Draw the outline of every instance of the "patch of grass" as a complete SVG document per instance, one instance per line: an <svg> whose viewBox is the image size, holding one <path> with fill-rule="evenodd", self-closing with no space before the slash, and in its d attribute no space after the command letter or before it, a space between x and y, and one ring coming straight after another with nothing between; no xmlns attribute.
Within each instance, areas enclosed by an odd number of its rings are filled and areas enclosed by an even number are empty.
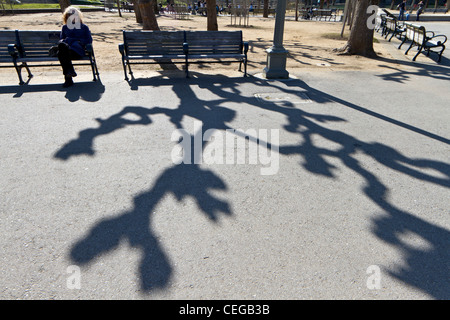
<svg viewBox="0 0 450 320"><path fill-rule="evenodd" d="M19 4L15 4L13 7L15 9L51 9L60 8L59 4L57 3L23 3Z"/></svg>

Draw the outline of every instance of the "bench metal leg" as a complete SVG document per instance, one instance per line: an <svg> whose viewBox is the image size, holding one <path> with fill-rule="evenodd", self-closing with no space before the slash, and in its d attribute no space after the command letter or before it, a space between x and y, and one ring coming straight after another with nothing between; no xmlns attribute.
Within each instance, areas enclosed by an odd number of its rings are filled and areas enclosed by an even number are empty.
<svg viewBox="0 0 450 320"><path fill-rule="evenodd" d="M124 72L125 80L128 81L129 79L127 75L126 66L126 61L123 57L122 59L123 68Z"/></svg>
<svg viewBox="0 0 450 320"><path fill-rule="evenodd" d="M99 74L96 62L95 56L92 54L93 55L89 55L90 62L93 75L93 81L97 81Z"/></svg>
<svg viewBox="0 0 450 320"><path fill-rule="evenodd" d="M413 57L412 61L415 61L417 57L421 52L423 48L423 46L419 46L419 48L417 54Z"/></svg>
<svg viewBox="0 0 450 320"><path fill-rule="evenodd" d="M405 43L407 39L406 36L405 37L399 46L398 49L401 49L402 45Z"/></svg>
<svg viewBox="0 0 450 320"><path fill-rule="evenodd" d="M26 82L23 81L21 73L22 65L18 66L16 61L13 61L15 69L17 73L19 80L19 85L22 85ZM28 70L28 67L27 68Z"/></svg>
<svg viewBox="0 0 450 320"><path fill-rule="evenodd" d="M441 51L438 56L438 62L441 62L441 57L443 53L444 49L445 51L445 47L446 46L442 45L443 49Z"/></svg>
<svg viewBox="0 0 450 320"><path fill-rule="evenodd" d="M191 77L189 75L188 65L189 67L188 59L186 55L185 62L185 70L186 78L187 78Z"/></svg>
<svg viewBox="0 0 450 320"><path fill-rule="evenodd" d="M244 64L244 77L248 76L247 75L247 59L246 57Z"/></svg>
<svg viewBox="0 0 450 320"><path fill-rule="evenodd" d="M405 55L407 55L409 51L412 47L414 45L414 41L411 41L411 43L407 50L406 49Z"/></svg>

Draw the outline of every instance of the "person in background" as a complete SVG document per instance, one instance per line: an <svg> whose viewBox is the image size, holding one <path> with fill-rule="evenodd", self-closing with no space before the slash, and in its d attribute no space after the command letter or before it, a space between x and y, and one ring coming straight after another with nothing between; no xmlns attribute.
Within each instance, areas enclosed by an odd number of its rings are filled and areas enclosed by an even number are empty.
<svg viewBox="0 0 450 320"><path fill-rule="evenodd" d="M424 3L425 2L421 1L418 4L418 8L416 17L416 21L420 21L419 20L420 13L421 14L423 13Z"/></svg>
<svg viewBox="0 0 450 320"><path fill-rule="evenodd" d="M74 7L70 6L63 13L63 25L60 36L60 40L58 46L58 58L62 67L65 80L63 87L69 87L73 85L73 77L77 76L73 66L72 60L80 59L85 56L85 46L92 43L92 37L89 28L83 22L83 17L81 11Z"/></svg>
<svg viewBox="0 0 450 320"><path fill-rule="evenodd" d="M402 2L397 6L397 10L398 8L400 12L399 13L398 19L399 21L404 20L404 15L406 8L406 0L402 0Z"/></svg>

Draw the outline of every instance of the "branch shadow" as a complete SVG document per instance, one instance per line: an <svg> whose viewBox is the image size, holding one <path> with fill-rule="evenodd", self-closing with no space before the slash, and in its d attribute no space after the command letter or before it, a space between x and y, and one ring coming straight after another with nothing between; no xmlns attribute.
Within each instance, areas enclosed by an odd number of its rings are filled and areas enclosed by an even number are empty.
<svg viewBox="0 0 450 320"><path fill-rule="evenodd" d="M81 131L78 138L68 143L55 153L55 158L65 160L81 154L94 155L93 140L100 135L112 133L126 126L152 124L151 115L164 114L175 129L183 129L182 122L184 117L191 117L203 122L203 129L189 136L192 146L196 136L209 129L225 130L230 128L229 122L236 118L236 112L222 106L229 102L244 104L250 108L259 108L284 116L287 122L282 129L298 136L298 143L277 146L281 155L298 155L303 169L314 174L333 179L336 166L327 161L329 157L336 159L345 167L364 179L365 184L362 189L366 197L385 213L384 217L377 216L372 219L372 232L382 241L395 246L403 255L405 264L396 270L385 268L391 276L438 299L449 299L450 287L448 283L448 271L450 232L444 228L429 222L414 214L395 206L389 199L391 191L371 169L358 161L355 154L362 153L393 172L398 172L413 180L425 181L446 189L450 188L450 164L430 159L409 158L386 144L366 142L344 132L327 128L324 123L347 121L336 116L310 113L287 101L279 103L263 103L253 96L246 95L240 85L248 82L260 91L280 92L299 96L306 93L315 104L336 103L373 118L383 120L390 124L448 145L448 139L349 102L312 87L300 80L284 82L260 80L256 78L232 78L203 76L197 79L167 79L160 77L149 79L135 79L129 84L137 90L141 86L171 86L181 102L176 110L159 107L147 108L135 106L126 107L120 112L105 120L98 120L100 127ZM104 219L95 225L84 238L78 241L71 250L71 258L75 263L84 264L91 263L96 257L117 247L120 239L128 239L131 246L140 248L143 253L140 268L142 290L147 292L154 289L167 287L173 268L165 253L159 245L151 227L151 211L166 194L172 194L179 200L191 196L208 219L215 222L221 214L232 215L229 203L210 194L211 190L228 190L225 181L211 171L194 164L179 164L164 170L153 186L134 198L132 209L121 213L114 218ZM425 248L412 247L401 238L407 232L425 240L429 245ZM213 100L200 100L190 88L194 84L209 91L217 97ZM339 146L333 149L316 146L313 138L315 134ZM128 112L138 116L138 120L132 121L123 118ZM268 142L264 142L268 149L276 147ZM200 151L192 149L191 156ZM429 174L430 170L439 174Z"/></svg>
<svg viewBox="0 0 450 320"><path fill-rule="evenodd" d="M356 153L361 152L392 171L399 172L413 179L424 181L446 188L450 188L450 164L429 159L416 159L408 158L389 146L379 143L367 143L343 132L329 129L317 123L332 121L344 121L332 116L325 117L307 113L288 102L278 104L262 104L253 106L285 115L288 122L284 127L286 131L298 134L300 143L293 145L279 145L279 153L285 155L299 155L304 160L301 164L304 169L315 174L333 178L333 166L324 157L331 157L337 159L346 167L365 180L364 194L387 215L382 218L372 218L372 232L383 241L394 245L403 253L405 265L398 270L386 270L390 275L424 292L437 299L449 299L450 291L448 272L450 232L444 228L440 227L397 207L388 200L390 191L372 171L361 164L355 157ZM325 103L334 102L370 116L436 140L448 145L450 140L421 129L374 112L368 109L343 100L311 87L302 80L285 82L289 89L280 89L286 93L299 94L299 89L304 90L315 103ZM338 151L315 146L312 142L312 135L318 135L340 146ZM428 244L428 248L416 248L401 239L406 232L425 240ZM231 100L231 95L213 87L217 95ZM429 174L427 170L437 172L438 176Z"/></svg>
<svg viewBox="0 0 450 320"><path fill-rule="evenodd" d="M122 212L112 218L103 219L90 229L85 236L74 244L70 251L70 257L73 262L80 265L85 265L92 262L98 257L116 248L122 240L127 240L130 246L140 249L142 253L142 257L139 268L141 288L144 292L167 287L173 272L172 265L153 232L151 225L153 208L167 195L171 194L179 201L189 197L193 199L203 214L213 223L217 222L221 215L231 216L232 212L228 202L210 193L215 190L226 192L228 187L223 180L210 170L201 168L194 160L202 150L195 150L194 145L195 140L203 137L204 132L209 129L224 129L229 128L225 123L233 120L236 112L220 106L222 101L204 101L197 98L190 88L184 85L179 81L173 88L182 101L178 109L170 109L157 107L149 108L130 106L126 107L120 112L104 120L98 119L99 127L81 131L78 138L69 142L53 155L57 159L66 161L71 157L83 154L92 156L96 153L93 147L93 140L102 135L108 134L130 125L148 125L152 123L150 116L157 114L165 114L176 129L183 129L181 122L185 116L189 116L202 122L202 128L188 137L191 148L187 163L176 164L163 171L161 175L157 178L153 186L133 198L133 206L131 210ZM138 120L133 121L125 119L127 114L138 116Z"/></svg>

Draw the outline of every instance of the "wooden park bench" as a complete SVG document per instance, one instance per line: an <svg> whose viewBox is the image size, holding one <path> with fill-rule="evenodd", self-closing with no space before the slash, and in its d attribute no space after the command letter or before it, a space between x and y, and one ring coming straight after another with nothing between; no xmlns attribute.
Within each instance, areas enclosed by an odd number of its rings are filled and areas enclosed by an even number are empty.
<svg viewBox="0 0 450 320"><path fill-rule="evenodd" d="M377 16L376 21L375 31L380 32L384 32L384 31L386 24L386 14L379 14L381 15Z"/></svg>
<svg viewBox="0 0 450 320"><path fill-rule="evenodd" d="M25 83L22 78L21 70L24 66L28 73L28 78L34 77L30 71L29 67L43 67L60 65L57 57L52 57L48 54L50 48L57 45L60 39L60 31L23 31L15 30L16 40L14 44L9 45L8 50L13 64L16 69L19 79L19 84L21 85ZM74 60L73 66L80 66L87 65L91 66L93 77L93 81L97 80L99 75L92 44L88 44L85 49L87 54L79 60Z"/></svg>
<svg viewBox="0 0 450 320"><path fill-rule="evenodd" d="M131 77L133 74L131 68L131 64L184 63L186 76L189 77L188 65L191 60L194 63L203 63L207 60L215 59L215 62L229 62L233 60L240 63L239 71L243 62L245 69L245 76L247 69L247 59L248 43L242 41L242 31L130 31L123 30L123 43L119 44L119 50L122 56L122 62L125 76L125 80L129 80L127 73L127 66Z"/></svg>
<svg viewBox="0 0 450 320"><path fill-rule="evenodd" d="M248 42L243 41L242 31L185 31L186 39L185 44L185 48L187 56L186 72L188 73L188 67L190 60L194 63L205 63L205 59L211 63L236 62L240 62L239 71L241 71L242 64L244 64L244 76L247 76L247 62Z"/></svg>
<svg viewBox="0 0 450 320"><path fill-rule="evenodd" d="M186 65L187 63L184 45L185 41L185 35L184 31L143 31L139 30L133 31L129 31L123 30L123 43L119 44L119 50L122 56L122 62L125 76L125 80L129 80L126 69L128 66L129 74L133 77L133 73L131 69L131 64L150 64L173 63L180 63L180 61Z"/></svg>
<svg viewBox="0 0 450 320"><path fill-rule="evenodd" d="M14 47L14 46L16 42L16 31L12 30L1 30L0 33L0 66L1 68L14 67L12 57L9 51L9 47Z"/></svg>
<svg viewBox="0 0 450 320"><path fill-rule="evenodd" d="M127 11L130 12L134 11L134 7L133 3L126 1L121 1L120 4L123 11Z"/></svg>
<svg viewBox="0 0 450 320"><path fill-rule="evenodd" d="M184 20L189 19L190 15L189 11L188 13L188 8L185 6L174 6L175 18L176 19Z"/></svg>
<svg viewBox="0 0 450 320"><path fill-rule="evenodd" d="M432 31L426 31L425 27L418 25L410 23L405 23L405 27L406 29L401 43L398 48L399 50L405 42L410 41L410 45L404 54L407 55L410 49L414 46L418 47L418 51L412 60L415 61L417 57L421 52L425 52L428 57L430 53L430 51L438 54L438 61L440 63L442 54L445 49L445 42L447 41L447 37L444 35L437 35Z"/></svg>
<svg viewBox="0 0 450 320"><path fill-rule="evenodd" d="M318 10L313 10L313 17L320 22L323 17L326 22L327 17L329 20L327 21L331 21L332 17L336 22L336 10L330 9L316 9Z"/></svg>
<svg viewBox="0 0 450 320"><path fill-rule="evenodd" d="M388 41L392 41L390 40L395 36L400 39L401 39L402 35L405 31L405 26L404 22L400 22L394 17L390 16L386 16L385 18L383 35L384 35L386 40L389 35L391 35Z"/></svg>

